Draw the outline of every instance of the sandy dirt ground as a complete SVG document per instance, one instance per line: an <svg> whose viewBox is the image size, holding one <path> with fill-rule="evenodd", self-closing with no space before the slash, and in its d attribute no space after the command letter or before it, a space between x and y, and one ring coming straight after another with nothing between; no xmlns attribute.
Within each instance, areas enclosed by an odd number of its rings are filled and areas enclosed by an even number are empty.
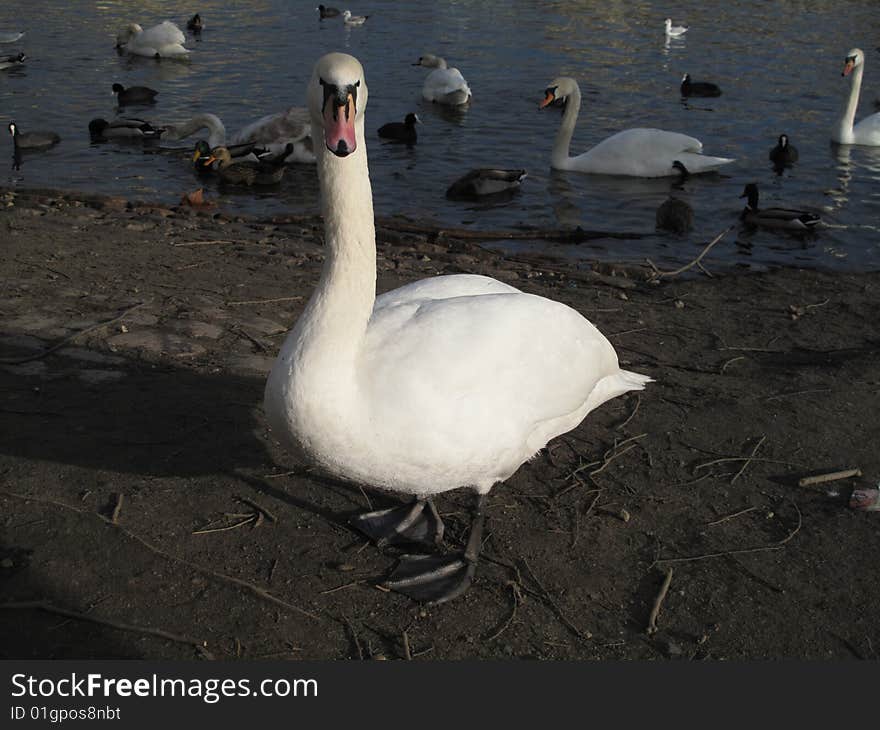
<svg viewBox="0 0 880 730"><path fill-rule="evenodd" d="M694 270L652 282L649 267L583 266L539 256L507 257L484 244L393 220L379 221L379 291L438 273L483 273L576 307L610 338L626 367L657 379L645 392L612 400L537 456L490 496L484 555L471 591L449 604L429 608L376 587L395 565L398 548L379 550L347 525L353 514L397 499L327 479L291 459L268 432L261 410L263 386L275 353L315 285L323 259L319 218L255 220L202 211L131 204L122 199L0 190L0 656L7 658L342 658L427 660L471 658L604 659L878 658L880 513L850 509L847 498L852 488L876 486L880 473L879 273L847 274L797 270L707 276ZM460 548L467 531L471 493L460 489L437 500L447 525L446 550ZM802 476L857 467L863 476L812 486L798 486Z"/></svg>

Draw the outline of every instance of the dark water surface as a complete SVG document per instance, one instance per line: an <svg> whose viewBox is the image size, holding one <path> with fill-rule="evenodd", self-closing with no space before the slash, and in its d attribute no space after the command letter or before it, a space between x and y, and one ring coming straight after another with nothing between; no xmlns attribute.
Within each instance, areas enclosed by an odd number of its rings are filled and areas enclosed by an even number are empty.
<svg viewBox="0 0 880 730"><path fill-rule="evenodd" d="M541 243L516 246L586 257L684 262L738 216L744 183L759 182L763 205L788 205L819 211L831 227L808 239L738 229L713 251L713 260L756 267L779 264L867 270L880 268L880 148L832 146L828 135L849 87L840 74L846 50L861 46L867 58L858 119L874 110L880 91L880 4L874 0L693 2L509 2L436 0L430 3L359 0L351 11L372 16L364 27L345 28L339 19L319 21L314 2L153 2L32 0L0 4L0 31L26 30L23 40L0 46L0 56L24 51L31 59L25 67L0 72L0 122L15 119L23 130L54 129L64 139L54 150L27 155L18 171L12 168L12 139L2 142L9 154L0 181L6 185L62 187L176 203L182 193L202 185L187 163L191 139L171 151L119 143L91 144L87 130L90 118L117 114L111 83L145 84L161 91L157 105L124 111L159 123L182 120L200 111L220 115L230 134L261 115L304 103L304 89L316 58L333 49L352 53L364 64L370 89L367 129L376 213L406 215L450 225L489 229L574 226L604 230L654 232L654 212L673 187L672 180L639 180L550 171L550 152L561 117L557 110L537 111L543 90L556 75L572 75L579 81L585 99L570 151L576 155L622 128L651 125L701 138L706 154L737 158L718 174L691 178L675 193L695 209L695 228L688 236L652 236L598 246L562 247ZM197 10L207 22L188 62L119 57L114 50L114 35L129 21L148 27L167 18L181 25ZM252 214L306 213L318 210L314 168L297 166L278 189L260 193L220 191L209 181L206 192L230 207ZM530 174L519 193L507 201L476 205L445 200L445 188L462 173L479 166L526 168ZM420 88L427 71L410 64L429 51L445 57L465 75L475 96L468 110L452 114L420 101ZM423 117L414 149L379 142L374 130L411 110ZM766 156L782 131L800 148L800 163L777 177ZM682 103L677 87L683 73L721 85L723 96ZM666 42L662 20L668 15L691 26L683 39Z"/></svg>

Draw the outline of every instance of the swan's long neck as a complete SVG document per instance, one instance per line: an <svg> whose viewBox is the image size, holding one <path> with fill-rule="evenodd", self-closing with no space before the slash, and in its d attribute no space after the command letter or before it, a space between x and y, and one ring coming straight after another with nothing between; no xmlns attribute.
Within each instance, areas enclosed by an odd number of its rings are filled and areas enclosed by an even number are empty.
<svg viewBox="0 0 880 730"><path fill-rule="evenodd" d="M215 115L211 113L202 113L194 116L182 123L165 125L165 131L162 135L167 139L178 140L186 138L204 128L209 131L208 143L212 148L218 146L226 144L226 131L223 122Z"/></svg>
<svg viewBox="0 0 880 730"><path fill-rule="evenodd" d="M854 138L853 131L853 127L861 88L864 64L860 63L854 67L852 74L852 78L849 95L840 118L838 120L833 131L832 139L837 142L845 144L852 143Z"/></svg>
<svg viewBox="0 0 880 730"><path fill-rule="evenodd" d="M323 142L323 130L318 126L312 126L312 138L320 141L316 146L317 162L325 230L326 258L318 285L297 324L300 356L310 360L314 356L335 368L352 364L359 351L374 306L376 289L376 251L373 206L362 117L356 124L357 150L343 159L329 152Z"/></svg>
<svg viewBox="0 0 880 730"><path fill-rule="evenodd" d="M559 169L567 169L571 159L569 155L570 144L581 105L581 92L576 85L574 89L567 97L566 105L561 124L556 137L552 154L552 167Z"/></svg>

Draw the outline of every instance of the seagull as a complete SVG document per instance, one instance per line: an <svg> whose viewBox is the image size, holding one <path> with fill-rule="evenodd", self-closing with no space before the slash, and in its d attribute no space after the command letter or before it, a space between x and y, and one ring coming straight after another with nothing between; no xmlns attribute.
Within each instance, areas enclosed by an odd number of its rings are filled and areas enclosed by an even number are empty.
<svg viewBox="0 0 880 730"><path fill-rule="evenodd" d="M344 10L342 14L345 25L363 25L370 16L353 16L350 10Z"/></svg>

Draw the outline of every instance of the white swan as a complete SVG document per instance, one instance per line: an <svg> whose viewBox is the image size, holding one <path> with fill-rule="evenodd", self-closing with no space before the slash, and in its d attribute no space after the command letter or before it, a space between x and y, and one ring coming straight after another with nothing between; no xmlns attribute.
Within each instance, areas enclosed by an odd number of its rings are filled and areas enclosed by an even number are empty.
<svg viewBox="0 0 880 730"><path fill-rule="evenodd" d="M666 18L664 22L665 28L665 32L668 37L679 37L688 31L688 26L673 26L671 18Z"/></svg>
<svg viewBox="0 0 880 730"><path fill-rule="evenodd" d="M864 54L861 49L855 48L848 52L842 74L844 76L852 74L850 91L842 113L832 130L831 137L832 141L842 144L850 144L874 146L880 146L880 111L863 118L859 123L854 126L855 115L858 104L864 69Z"/></svg>
<svg viewBox="0 0 880 730"><path fill-rule="evenodd" d="M128 25L117 37L117 47L130 54L148 57L179 57L188 55L191 51L184 47L185 36L175 23L166 20L159 24L145 30L139 24L133 23Z"/></svg>
<svg viewBox="0 0 880 730"><path fill-rule="evenodd" d="M642 389L651 378L620 369L614 348L592 324L567 305L522 292L491 277L452 274L418 281L376 297L376 236L364 130L364 113L368 92L361 63L349 55L331 52L316 63L307 94L316 150L325 232L326 259L319 282L296 325L286 338L266 384L265 413L273 432L309 462L345 480L416 496L414 504L361 516L355 523L377 540L441 538L442 524L429 500L430 496L467 485L480 496L465 554L403 559L386 585L420 600L446 601L465 591L473 574L481 539L482 511L487 493L497 482L504 481L554 437L576 427L589 412L607 400L628 391Z"/></svg>
<svg viewBox="0 0 880 730"><path fill-rule="evenodd" d="M569 77L561 77L554 80L545 91L545 98L540 105L544 109L557 99L565 99L566 103L561 125L554 144L551 166L556 169L590 173L644 177L660 177L678 175L674 162L681 161L691 174L706 172L733 161L729 158L704 156L701 152L703 144L695 138L679 133L647 128L635 128L618 132L577 157L569 157L570 143L581 104L581 93L577 82Z"/></svg>
<svg viewBox="0 0 880 730"><path fill-rule="evenodd" d="M422 90L422 97L427 101L456 106L468 103L472 96L470 88L458 68L448 68L446 60L432 54L424 54L414 65L435 69L425 79Z"/></svg>
<svg viewBox="0 0 880 730"><path fill-rule="evenodd" d="M285 154L285 162L297 162L314 163L315 159L311 137L311 128L307 109L292 107L285 111L265 116L246 126L230 138L227 145L227 134L225 126L221 119L212 113L203 113L197 114L181 123L164 125L163 140L179 140L190 136L204 129L208 131L207 140L209 147L242 145L251 142L261 145L273 158ZM293 152L287 153L287 144L293 144Z"/></svg>
<svg viewBox="0 0 880 730"><path fill-rule="evenodd" d="M286 148L288 144L293 144L293 152L287 155L286 162L316 163L311 134L311 122L308 110L301 107L291 107L284 111L267 115L246 126L231 138L231 144L252 142L264 145L273 155L280 155Z"/></svg>

